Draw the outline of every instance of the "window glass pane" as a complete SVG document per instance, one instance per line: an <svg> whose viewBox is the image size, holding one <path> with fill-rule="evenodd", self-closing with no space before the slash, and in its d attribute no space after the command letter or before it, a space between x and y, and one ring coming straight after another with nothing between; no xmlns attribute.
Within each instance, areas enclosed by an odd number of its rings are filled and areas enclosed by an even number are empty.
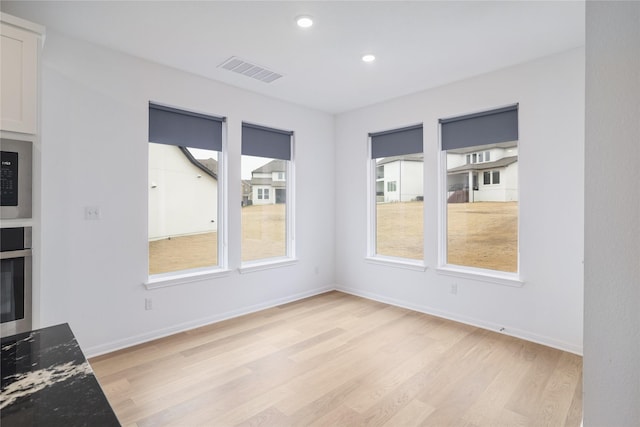
<svg viewBox="0 0 640 427"><path fill-rule="evenodd" d="M509 272L517 272L518 236L518 151L517 142L509 142L454 149L446 151L447 177L447 264L488 269ZM467 152L485 150L484 163L470 165L466 164ZM482 174L483 186L476 186L479 174ZM486 155L490 149L491 155Z"/></svg>
<svg viewBox="0 0 640 427"><path fill-rule="evenodd" d="M285 160L244 155L241 158L242 189L243 193L242 210L242 262L253 261L266 258L282 257L287 255L287 213L286 204L288 169L289 161Z"/></svg>
<svg viewBox="0 0 640 427"><path fill-rule="evenodd" d="M376 183L376 254L380 255L423 260L423 155L421 153L374 159L376 170L381 178Z"/></svg>
<svg viewBox="0 0 640 427"><path fill-rule="evenodd" d="M218 162L220 153L216 151L181 147L173 145L149 143L149 274L165 273L200 267L209 267L218 265Z"/></svg>

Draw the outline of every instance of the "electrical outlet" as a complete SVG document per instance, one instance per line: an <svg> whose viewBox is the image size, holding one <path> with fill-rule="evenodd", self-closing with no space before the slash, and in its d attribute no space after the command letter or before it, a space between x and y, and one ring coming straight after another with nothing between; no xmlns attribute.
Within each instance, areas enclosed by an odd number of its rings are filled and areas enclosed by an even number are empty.
<svg viewBox="0 0 640 427"><path fill-rule="evenodd" d="M458 286L457 283L452 283L450 289L450 293L454 295L457 295L458 290Z"/></svg>
<svg viewBox="0 0 640 427"><path fill-rule="evenodd" d="M100 211L99 207L95 206L86 206L84 209L84 216L85 220L99 220L100 218Z"/></svg>
<svg viewBox="0 0 640 427"><path fill-rule="evenodd" d="M145 298L145 310L152 310L152 299L150 298Z"/></svg>

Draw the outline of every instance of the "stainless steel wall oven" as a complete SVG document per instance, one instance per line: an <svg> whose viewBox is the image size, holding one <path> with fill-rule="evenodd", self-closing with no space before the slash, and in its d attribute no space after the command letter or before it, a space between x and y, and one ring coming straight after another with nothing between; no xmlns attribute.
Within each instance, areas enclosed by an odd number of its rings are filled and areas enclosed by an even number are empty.
<svg viewBox="0 0 640 427"><path fill-rule="evenodd" d="M7 336L31 330L32 324L32 272L31 227L17 227L13 228L0 228L0 304L1 336Z"/></svg>

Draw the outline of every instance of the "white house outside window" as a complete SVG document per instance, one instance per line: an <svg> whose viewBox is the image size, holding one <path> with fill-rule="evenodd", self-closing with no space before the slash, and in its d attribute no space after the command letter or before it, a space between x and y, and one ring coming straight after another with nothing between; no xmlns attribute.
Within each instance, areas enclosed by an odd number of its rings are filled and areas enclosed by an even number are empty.
<svg viewBox="0 0 640 427"><path fill-rule="evenodd" d="M149 275L164 275L188 270L220 267L224 260L220 235L222 230L222 187L222 146L223 118L196 113L149 103L149 206L148 221Z"/></svg>

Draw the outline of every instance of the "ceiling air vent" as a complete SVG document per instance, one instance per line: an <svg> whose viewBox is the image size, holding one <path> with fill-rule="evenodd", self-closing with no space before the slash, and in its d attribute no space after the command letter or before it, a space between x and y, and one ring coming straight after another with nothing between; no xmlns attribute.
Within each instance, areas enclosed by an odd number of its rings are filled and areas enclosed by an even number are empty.
<svg viewBox="0 0 640 427"><path fill-rule="evenodd" d="M282 77L283 75L272 71L264 67L262 67L246 61L237 57L231 57L221 64L218 67L244 75L264 82L270 83Z"/></svg>

